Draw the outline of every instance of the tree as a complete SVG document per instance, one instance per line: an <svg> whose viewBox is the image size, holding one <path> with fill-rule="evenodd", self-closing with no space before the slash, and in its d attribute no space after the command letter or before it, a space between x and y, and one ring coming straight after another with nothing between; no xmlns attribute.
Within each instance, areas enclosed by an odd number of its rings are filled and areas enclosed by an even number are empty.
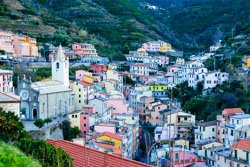
<svg viewBox="0 0 250 167"><path fill-rule="evenodd" d="M40 129L44 126L45 122L45 121L41 119L37 119L36 121L35 119L34 125L38 127Z"/></svg>
<svg viewBox="0 0 250 167"><path fill-rule="evenodd" d="M79 36L84 38L88 37L88 32L85 30L81 29L79 32Z"/></svg>
<svg viewBox="0 0 250 167"><path fill-rule="evenodd" d="M65 140L69 140L70 141L74 138L78 136L80 133L81 135L81 132L78 127L73 127L73 129L70 125L70 122L66 120L64 121L60 124L60 127L63 131L63 136Z"/></svg>
<svg viewBox="0 0 250 167"><path fill-rule="evenodd" d="M79 128L75 126L76 127L71 128L70 131L70 136L72 139L77 137L77 136L81 134L81 132Z"/></svg>
<svg viewBox="0 0 250 167"><path fill-rule="evenodd" d="M52 122L52 119L50 118L46 118L44 121L44 123L48 124L47 125Z"/></svg>
<svg viewBox="0 0 250 167"><path fill-rule="evenodd" d="M64 121L60 124L60 128L61 128L63 132L63 136L64 140L69 140L70 141L71 140L70 135L70 122L66 120Z"/></svg>
<svg viewBox="0 0 250 167"><path fill-rule="evenodd" d="M231 108L236 107L239 101L237 97L233 94L229 93L225 94L224 94L222 98L223 106L223 108Z"/></svg>
<svg viewBox="0 0 250 167"><path fill-rule="evenodd" d="M2 140L6 142L12 142L20 139L26 136L27 136L27 134L24 129L24 127L22 123L19 119L15 114L11 112L7 112L0 108L0 140Z"/></svg>
<svg viewBox="0 0 250 167"><path fill-rule="evenodd" d="M135 85L133 84L135 84L133 80L129 77L128 76L124 76L123 80L125 84Z"/></svg>
<svg viewBox="0 0 250 167"><path fill-rule="evenodd" d="M203 99L198 99L194 98L186 102L183 108L187 111L190 111L191 113L196 115L197 117L197 119L202 119L203 117L201 116L202 112L206 105L207 101Z"/></svg>

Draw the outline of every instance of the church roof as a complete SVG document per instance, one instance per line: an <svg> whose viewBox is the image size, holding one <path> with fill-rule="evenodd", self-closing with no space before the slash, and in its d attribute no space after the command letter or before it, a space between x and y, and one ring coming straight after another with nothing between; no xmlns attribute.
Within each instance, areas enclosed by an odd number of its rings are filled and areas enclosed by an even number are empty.
<svg viewBox="0 0 250 167"><path fill-rule="evenodd" d="M71 91L71 89L67 88L62 82L58 81L41 81L39 82L35 82L31 84L32 89L33 89L40 92L40 94L47 94L60 92L64 92Z"/></svg>

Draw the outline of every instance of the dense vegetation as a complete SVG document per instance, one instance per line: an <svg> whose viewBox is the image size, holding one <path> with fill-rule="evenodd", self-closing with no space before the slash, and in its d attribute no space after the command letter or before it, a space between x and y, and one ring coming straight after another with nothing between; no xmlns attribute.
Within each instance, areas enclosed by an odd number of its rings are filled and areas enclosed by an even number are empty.
<svg viewBox="0 0 250 167"><path fill-rule="evenodd" d="M57 45L61 43L65 46L73 42L88 42L96 45L98 52L101 56L107 56L113 59L124 59L123 54L135 49L143 42L154 39L163 39L172 43L176 48L186 52L184 53L201 51L208 48L209 45L225 37L238 27L249 27L249 15L250 1L246 0L185 0L172 1L168 0L146 0L142 1L136 0L95 0L91 1L85 0L66 0L62 1L56 0L16 0L12 1L0 0L0 28L26 34L37 38L40 44L47 42ZM146 1L161 8L158 10L148 10L143 7Z"/></svg>
<svg viewBox="0 0 250 167"><path fill-rule="evenodd" d="M0 142L0 166L2 167L6 166L7 167L39 167L41 166L38 161L32 158L27 156L18 149L15 147L7 144L1 141Z"/></svg>
<svg viewBox="0 0 250 167"><path fill-rule="evenodd" d="M60 148L58 149L53 146L45 141L38 140L30 138L28 134L24 129L23 125L20 121L18 117L11 112L7 112L0 108L0 141L2 140L3 141L11 144L17 147L21 150L27 155L31 156L39 161L42 166L51 167L56 167L61 166L59 167L68 166L68 167L72 166L72 158L65 152L61 149ZM11 158L13 158L11 151L9 154L9 159L1 159L1 150L2 152L1 147L0 145L0 165L1 167L1 163L10 163ZM20 163L19 161L19 157L17 156L13 161L13 163ZM20 164L15 166L27 166L23 165ZM19 152L16 152L16 153L15 157L18 153ZM5 155L3 155L3 158L5 158ZM34 166L36 166L36 163L34 163Z"/></svg>
<svg viewBox="0 0 250 167"><path fill-rule="evenodd" d="M208 49L208 46L215 43L217 41L235 33L242 28L249 28L250 24L249 16L250 14L250 1L248 0L181 0L175 1L169 0L144 0L152 4L160 7L164 9L149 12L158 19L168 27L172 30L174 30L175 36L173 37L180 39L181 42L176 44L179 48L183 48L185 52L190 50L198 52Z"/></svg>
<svg viewBox="0 0 250 167"><path fill-rule="evenodd" d="M197 120L215 120L217 114L221 114L221 111L225 108L230 108L239 107L248 113L249 111L250 98L250 94L249 87L250 89L249 79L244 81L231 81L225 82L221 85L214 88L211 92L206 95L203 95L201 89L199 88L203 87L199 84L196 90L188 86L187 81L177 86L173 91L174 97L181 99L182 105L184 111L188 111L195 115Z"/></svg>
<svg viewBox="0 0 250 167"><path fill-rule="evenodd" d="M64 45L68 45L73 42L87 42L95 44L101 56L107 56L113 59L123 59L123 53L127 53L128 50L137 48L141 43L150 39L160 39L161 37L156 31L157 27L154 23L154 19L137 8L137 6L129 0L116 0L114 4L112 0L106 0L102 1L98 0L91 1L83 0L66 0L62 1L56 0L17 0L9 2L2 0L0 0L1 9L0 10L0 28L6 29L21 33L27 34L37 38L40 43L49 42L57 45L61 43Z"/></svg>

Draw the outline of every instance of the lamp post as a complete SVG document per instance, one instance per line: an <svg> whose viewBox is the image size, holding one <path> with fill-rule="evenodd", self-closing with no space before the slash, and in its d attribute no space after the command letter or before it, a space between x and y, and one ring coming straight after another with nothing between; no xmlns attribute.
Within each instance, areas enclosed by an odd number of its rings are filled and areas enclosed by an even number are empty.
<svg viewBox="0 0 250 167"><path fill-rule="evenodd" d="M150 164L149 160L150 156L150 153L153 148L154 148L157 143L158 142L153 141L153 145L152 145L147 153L147 164Z"/></svg>

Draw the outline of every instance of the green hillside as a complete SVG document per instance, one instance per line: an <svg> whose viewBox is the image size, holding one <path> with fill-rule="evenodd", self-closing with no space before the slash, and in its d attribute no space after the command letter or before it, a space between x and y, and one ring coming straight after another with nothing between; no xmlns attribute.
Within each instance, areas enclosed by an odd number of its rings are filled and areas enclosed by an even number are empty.
<svg viewBox="0 0 250 167"><path fill-rule="evenodd" d="M129 0L95 0L91 1L87 0L19 0L0 0L0 28L30 35L37 38L39 42L51 42L58 45L60 43L67 45L73 42L89 42L96 45L99 53L103 56L108 56L114 59L123 59L122 55L132 49L136 49L141 43L151 39L161 39L161 36L157 33L157 29L153 22L154 20L142 11L138 9L136 5Z"/></svg>
<svg viewBox="0 0 250 167"><path fill-rule="evenodd" d="M175 38L177 38L181 41L189 44L193 47L189 48L197 52L206 50L210 45L216 43L219 39L223 39L233 33L235 34L240 33L235 31L245 28L250 27L250 0L180 0L176 1L168 0L144 0L152 5L155 5L163 8L162 10L150 11L151 14L168 27L175 32ZM177 44L180 48L184 45L180 43L181 44Z"/></svg>
<svg viewBox="0 0 250 167"><path fill-rule="evenodd" d="M0 141L0 166L3 167L25 167L39 167L41 166L38 161L32 158L27 156L18 149L13 146L3 143L5 142Z"/></svg>
<svg viewBox="0 0 250 167"><path fill-rule="evenodd" d="M124 60L123 54L129 51L137 48L144 42L151 40L162 39L171 43L176 49L183 50L186 55L207 50L210 45L226 37L236 30L250 26L250 0L180 0L176 1L168 0L62 0L0 0L0 28L29 35L38 39L39 44L48 42L56 45L61 44L65 46L75 42L88 42L96 46L99 54L102 56L107 56L114 60ZM158 6L159 10L149 10L144 6L147 3Z"/></svg>

